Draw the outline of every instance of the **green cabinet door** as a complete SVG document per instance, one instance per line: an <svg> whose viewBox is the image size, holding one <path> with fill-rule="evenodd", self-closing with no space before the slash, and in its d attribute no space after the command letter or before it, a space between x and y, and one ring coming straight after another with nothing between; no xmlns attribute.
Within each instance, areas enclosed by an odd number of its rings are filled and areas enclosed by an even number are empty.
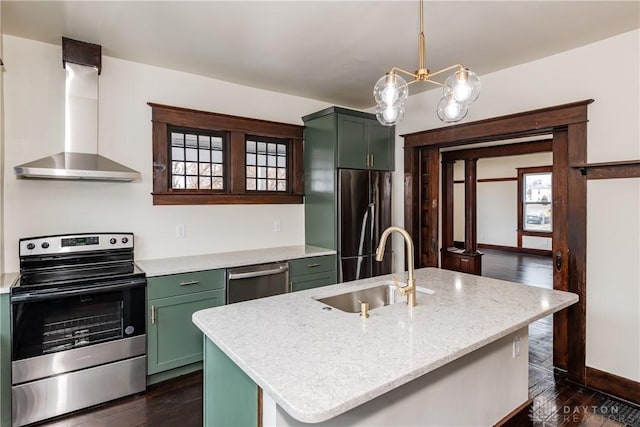
<svg viewBox="0 0 640 427"><path fill-rule="evenodd" d="M152 300L148 300L148 344L148 375L154 374L200 361L202 360L202 333L192 322L192 314L196 311L224 304L224 290L214 290Z"/></svg>
<svg viewBox="0 0 640 427"><path fill-rule="evenodd" d="M369 121L367 124L367 139L370 156L370 168L374 170L390 171L394 170L394 146L392 141L394 140L393 127L384 126L375 121Z"/></svg>
<svg viewBox="0 0 640 427"><path fill-rule="evenodd" d="M338 132L338 144L337 167L341 168L356 169L368 169L368 148L366 131L367 129L367 120L359 117L355 117L339 114L337 119Z"/></svg>
<svg viewBox="0 0 640 427"><path fill-rule="evenodd" d="M294 292L309 289L330 285L335 284L337 280L335 268L334 270L301 276L291 278L292 291Z"/></svg>

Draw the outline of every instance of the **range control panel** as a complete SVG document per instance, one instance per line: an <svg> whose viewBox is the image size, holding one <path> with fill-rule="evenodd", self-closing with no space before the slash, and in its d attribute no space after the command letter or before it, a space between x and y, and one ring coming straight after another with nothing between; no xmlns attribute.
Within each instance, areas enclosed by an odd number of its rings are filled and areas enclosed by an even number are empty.
<svg viewBox="0 0 640 427"><path fill-rule="evenodd" d="M41 255L52 254L98 251L129 248L133 249L133 233L97 233L95 234L55 235L20 239L19 244L19 256Z"/></svg>

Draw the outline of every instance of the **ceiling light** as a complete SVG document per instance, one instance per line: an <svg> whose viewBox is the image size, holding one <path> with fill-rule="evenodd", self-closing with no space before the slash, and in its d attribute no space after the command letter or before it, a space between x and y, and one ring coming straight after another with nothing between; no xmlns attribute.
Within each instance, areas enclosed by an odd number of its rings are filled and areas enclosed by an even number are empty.
<svg viewBox="0 0 640 427"><path fill-rule="evenodd" d="M416 82L428 82L443 87L443 95L438 104L437 114L441 121L452 123L462 120L468 112L468 105L474 102L478 97L480 90L480 80L476 74L460 64L453 65L432 73L426 68L425 59L425 46L423 26L423 0L420 0L419 64L419 68L414 73L395 67L379 79L375 85L373 92L376 103L376 115L379 122L384 125L391 126L399 122L404 115L405 105L408 95L408 86ZM456 71L442 83L431 79L436 76L451 70ZM411 81L407 82L399 73L412 77Z"/></svg>

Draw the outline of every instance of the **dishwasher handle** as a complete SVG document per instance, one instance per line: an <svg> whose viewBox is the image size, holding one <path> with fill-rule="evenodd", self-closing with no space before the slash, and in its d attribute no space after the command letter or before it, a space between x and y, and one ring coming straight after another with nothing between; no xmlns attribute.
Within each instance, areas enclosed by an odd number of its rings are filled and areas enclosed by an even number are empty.
<svg viewBox="0 0 640 427"><path fill-rule="evenodd" d="M228 278L230 280L239 279L252 278L273 275L283 273L289 271L288 264L284 264L277 268L259 271L254 271L239 273L229 273Z"/></svg>

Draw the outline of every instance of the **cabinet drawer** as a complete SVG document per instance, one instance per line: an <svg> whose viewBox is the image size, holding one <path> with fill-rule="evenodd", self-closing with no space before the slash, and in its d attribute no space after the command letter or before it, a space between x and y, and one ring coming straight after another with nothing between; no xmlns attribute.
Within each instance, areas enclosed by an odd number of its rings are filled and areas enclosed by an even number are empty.
<svg viewBox="0 0 640 427"><path fill-rule="evenodd" d="M292 292L300 291L319 287L323 286L334 285L337 281L335 269L331 271L322 272L295 277L291 278Z"/></svg>
<svg viewBox="0 0 640 427"><path fill-rule="evenodd" d="M292 278L297 276L331 271L336 269L336 259L335 255L330 255L326 256L322 256L289 260L289 273Z"/></svg>
<svg viewBox="0 0 640 427"><path fill-rule="evenodd" d="M199 292L220 289L224 289L225 285L225 269L212 270L163 276L152 277L148 279L147 299L163 298L173 296L190 294L195 292Z"/></svg>

